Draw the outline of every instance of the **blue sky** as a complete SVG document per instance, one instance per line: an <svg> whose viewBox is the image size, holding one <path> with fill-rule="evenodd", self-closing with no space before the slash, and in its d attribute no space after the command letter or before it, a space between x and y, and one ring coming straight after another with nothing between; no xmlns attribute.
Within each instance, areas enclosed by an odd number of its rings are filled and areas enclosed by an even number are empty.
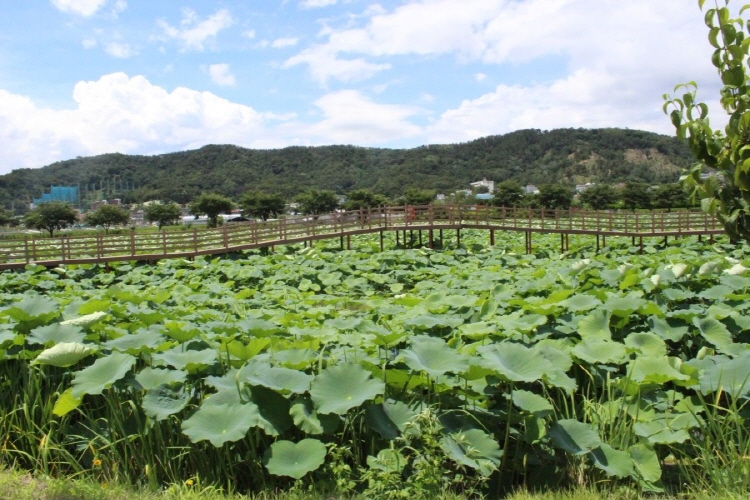
<svg viewBox="0 0 750 500"><path fill-rule="evenodd" d="M716 114L718 79L712 66L703 17L695 0L279 0L25 0L3 2L0 32L0 173L43 166L55 161L103 153L154 154L198 148L206 144L233 144L253 148L339 144L397 148L464 141L525 128L621 127L673 134L668 118L661 113L662 96L679 83L696 79L702 96Z"/></svg>

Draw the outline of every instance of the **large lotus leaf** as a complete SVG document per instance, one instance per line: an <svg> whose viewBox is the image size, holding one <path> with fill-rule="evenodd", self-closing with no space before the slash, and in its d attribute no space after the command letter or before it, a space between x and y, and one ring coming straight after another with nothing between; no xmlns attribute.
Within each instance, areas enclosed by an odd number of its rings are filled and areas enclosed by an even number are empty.
<svg viewBox="0 0 750 500"><path fill-rule="evenodd" d="M633 463L629 454L623 451L617 450L606 444L603 444L591 452L590 456L595 466L605 472L608 476L625 477L631 475L634 471Z"/></svg>
<svg viewBox="0 0 750 500"><path fill-rule="evenodd" d="M662 472L658 456L654 450L644 444L637 444L629 448L630 457L639 475L647 482L653 483L661 479Z"/></svg>
<svg viewBox="0 0 750 500"><path fill-rule="evenodd" d="M267 338L253 337L246 343L237 340L229 342L224 346L229 355L241 360L248 360L259 354L262 351L271 344L271 339Z"/></svg>
<svg viewBox="0 0 750 500"><path fill-rule="evenodd" d="M633 332L624 339L624 344L628 347L644 356L666 356L667 352L667 347L665 343L660 337L653 333L647 332Z"/></svg>
<svg viewBox="0 0 750 500"><path fill-rule="evenodd" d="M318 414L315 410L312 402L306 395L293 401L290 406L289 413L292 418L295 425L307 434L333 434L337 428L342 419L337 415L329 414Z"/></svg>
<svg viewBox="0 0 750 500"><path fill-rule="evenodd" d="M103 343L103 347L110 349L129 353L134 355L143 352L147 352L157 348L165 342L165 338L154 329L148 329L144 328L134 334L128 333L117 338Z"/></svg>
<svg viewBox="0 0 750 500"><path fill-rule="evenodd" d="M276 367L267 362L250 360L240 371L237 379L243 381L255 386L261 386L278 391L284 391L299 394L306 393L309 389L313 376L300 371L282 367Z"/></svg>
<svg viewBox="0 0 750 500"><path fill-rule="evenodd" d="M590 310L601 306L602 302L594 296L586 294L577 294L561 302L561 305L572 312L581 312Z"/></svg>
<svg viewBox="0 0 750 500"><path fill-rule="evenodd" d="M578 343L571 351L574 356L588 363L595 364L622 364L626 359L627 355L627 351L624 345L617 342L595 339Z"/></svg>
<svg viewBox="0 0 750 500"><path fill-rule="evenodd" d="M713 318L709 317L699 318L697 317L693 319L693 323L699 330L702 336L710 343L722 351L728 350L733 343L732 336L724 324Z"/></svg>
<svg viewBox="0 0 750 500"><path fill-rule="evenodd" d="M577 325L577 329L579 334L584 341L599 340L611 340L611 333L609 324L611 316L611 312L602 309L598 309L580 319Z"/></svg>
<svg viewBox="0 0 750 500"><path fill-rule="evenodd" d="M69 367L98 350L94 346L75 342L63 342L56 345L43 351L34 359L33 364L43 364L61 367Z"/></svg>
<svg viewBox="0 0 750 500"><path fill-rule="evenodd" d="M714 301L719 301L723 300L727 295L731 294L735 291L728 286L724 285L716 285L700 292L698 295L701 298Z"/></svg>
<svg viewBox="0 0 750 500"><path fill-rule="evenodd" d="M434 377L450 372L457 374L464 372L468 369L469 363L467 358L448 346L442 339L426 336L417 336L412 338L412 344L410 349L402 350L400 353L408 367L416 371L423 371Z"/></svg>
<svg viewBox="0 0 750 500"><path fill-rule="evenodd" d="M649 324L651 328L651 331L663 339L675 342L679 342L688 332L688 328L685 322L675 319L669 318L665 319L653 317L649 319Z"/></svg>
<svg viewBox="0 0 750 500"><path fill-rule="evenodd" d="M496 321L497 321L505 332L515 332L528 333L532 332L541 326L547 323L547 316L540 314L527 314L513 313L513 314L497 317Z"/></svg>
<svg viewBox="0 0 750 500"><path fill-rule="evenodd" d="M479 429L471 429L455 432L445 435L440 441L441 446L446 452L448 456L457 462L477 470L482 475L489 476L497 469L503 453L497 441L490 435Z"/></svg>
<svg viewBox="0 0 750 500"><path fill-rule="evenodd" d="M3 312L17 322L28 322L35 321L37 324L49 322L57 315L59 306L54 300L41 296L27 297L21 301L14 304Z"/></svg>
<svg viewBox="0 0 750 500"><path fill-rule="evenodd" d="M216 361L217 353L216 349L190 350L184 350L180 347L163 352L154 354L152 357L155 362L160 362L178 369L185 369L189 372L197 367L211 365Z"/></svg>
<svg viewBox="0 0 750 500"><path fill-rule="evenodd" d="M583 423L573 419L564 419L556 422L550 429L549 434L555 444L559 447L575 455L582 455L588 453L602 445L601 440L596 431L588 424Z"/></svg>
<svg viewBox="0 0 750 500"><path fill-rule="evenodd" d="M164 328L163 331L166 336L181 343L184 343L196 337L201 334L201 331L196 324L185 321L172 321L168 320L163 323Z"/></svg>
<svg viewBox="0 0 750 500"><path fill-rule="evenodd" d="M442 328L447 327L454 328L464 323L462 317L444 314L440 315L434 314L436 315L422 315L408 319L402 323L406 326L412 326L419 330L429 330L433 328Z"/></svg>
<svg viewBox="0 0 750 500"><path fill-rule="evenodd" d="M352 316L348 317L339 317L325 320L324 325L334 328L341 331L346 331L355 330L359 328L362 323L363 319L359 317Z"/></svg>
<svg viewBox="0 0 750 500"><path fill-rule="evenodd" d="M125 376L136 362L136 358L127 354L114 352L108 356L97 359L92 365L75 373L72 383L72 395L78 398L86 394L100 394L107 388Z"/></svg>
<svg viewBox="0 0 750 500"><path fill-rule="evenodd" d="M359 406L367 400L372 399L384 393L385 385L381 380L373 379L368 371L356 364L343 364L330 367L321 372L312 382L310 393L319 413L328 413L343 414L355 407Z"/></svg>
<svg viewBox="0 0 750 500"><path fill-rule="evenodd" d="M245 437L250 428L256 425L260 418L257 406L251 404L238 404L202 405L189 419L182 421L182 432L190 438L191 442L195 443L204 440L209 440L214 447L221 447L224 443L237 441Z"/></svg>
<svg viewBox="0 0 750 500"><path fill-rule="evenodd" d="M77 326L83 328L87 328L100 321L107 316L107 313L103 311L98 311L78 317L73 318L60 322L61 325L70 325ZM107 304L107 308L109 305L109 301L103 301Z"/></svg>
<svg viewBox="0 0 750 500"><path fill-rule="evenodd" d="M512 399L514 404L521 409L532 414L546 415L552 412L554 408L548 399L528 391L522 390L514 390L512 393Z"/></svg>
<svg viewBox="0 0 750 500"><path fill-rule="evenodd" d="M269 336L282 331L282 330L277 324L258 318L245 318L236 323L237 327L242 331L252 336L265 337Z"/></svg>
<svg viewBox="0 0 750 500"><path fill-rule="evenodd" d="M14 341L16 337L17 334L11 330L6 329L2 329L1 331L0 329L0 346L1 346L7 342Z"/></svg>
<svg viewBox="0 0 750 500"><path fill-rule="evenodd" d="M151 417L158 421L162 420L178 412L184 408L191 398L191 394L182 387L175 388L167 385L161 385L154 389L148 390L143 399L142 406L145 413Z"/></svg>
<svg viewBox="0 0 750 500"><path fill-rule="evenodd" d="M646 421L639 421L634 423L633 428L633 432L637 435L647 439L649 443L656 444L665 444L682 443L690 439L689 429L698 425L698 423L693 415L689 414L677 414L675 415L665 415Z"/></svg>
<svg viewBox="0 0 750 500"><path fill-rule="evenodd" d="M308 473L318 469L323 464L326 454L326 447L321 441L314 439L304 439L296 444L290 441L277 441L267 450L264 456L265 466L271 474L279 476L286 476L299 479Z"/></svg>
<svg viewBox="0 0 750 500"><path fill-rule="evenodd" d="M482 339L495 332L498 330L498 325L484 321L470 323L461 325L459 329L461 336L470 339Z"/></svg>
<svg viewBox="0 0 750 500"><path fill-rule="evenodd" d="M386 440L391 440L395 439L403 432L407 429L407 424L416 416L417 412L411 408L405 403L389 399L380 404L375 404L367 406L366 415L366 421L369 427Z"/></svg>
<svg viewBox="0 0 750 500"><path fill-rule="evenodd" d="M647 384L651 383L660 385L672 381L685 381L690 380L690 376L677 369L670 363L670 359L666 357L643 356L639 356L631 362L629 370L630 376L632 380L641 384Z"/></svg>
<svg viewBox="0 0 750 500"><path fill-rule="evenodd" d="M297 369L304 369L313 365L318 360L318 353L312 349L306 348L293 348L274 353L274 358L277 363L288 368Z"/></svg>
<svg viewBox="0 0 750 500"><path fill-rule="evenodd" d="M696 295L693 291L677 288L667 288L662 291L662 293L666 299L675 302L681 302L686 301L692 299Z"/></svg>
<svg viewBox="0 0 750 500"><path fill-rule="evenodd" d="M382 449L376 457L372 456L367 456L367 463L368 467L385 472L396 473L400 473L404 468L407 463L407 459L398 450L392 449Z"/></svg>
<svg viewBox="0 0 750 500"><path fill-rule="evenodd" d="M79 326L71 325L64 325L58 323L34 328L26 338L27 342L36 344L51 345L59 343L82 343L86 335Z"/></svg>
<svg viewBox="0 0 750 500"><path fill-rule="evenodd" d="M705 368L700 375L700 389L703 394L706 395L716 392L720 389L735 398L745 397L750 391L750 353L746 353L733 359L722 361L723 357L716 357L714 363L707 363Z"/></svg>
<svg viewBox="0 0 750 500"><path fill-rule="evenodd" d="M549 360L539 351L519 344L506 342L505 343L483 346L478 349L482 358L484 367L492 370L497 374L511 381L532 382L540 380L547 372L554 372L555 368Z"/></svg>
<svg viewBox="0 0 750 500"><path fill-rule="evenodd" d="M263 429L268 435L277 436L293 426L293 421L290 415L290 404L288 400L280 394L264 387L254 387L251 389L250 400L257 405L260 417L257 425Z"/></svg>
<svg viewBox="0 0 750 500"><path fill-rule="evenodd" d="M163 385L167 385L177 383L183 383L186 379L188 375L186 371L157 368L146 367L139 372L134 378L143 390L151 390Z"/></svg>
<svg viewBox="0 0 750 500"><path fill-rule="evenodd" d="M647 305L647 301L640 297L639 293L633 292L624 297L613 297L606 301L603 306L603 309L611 312L617 316L628 316L634 312Z"/></svg>

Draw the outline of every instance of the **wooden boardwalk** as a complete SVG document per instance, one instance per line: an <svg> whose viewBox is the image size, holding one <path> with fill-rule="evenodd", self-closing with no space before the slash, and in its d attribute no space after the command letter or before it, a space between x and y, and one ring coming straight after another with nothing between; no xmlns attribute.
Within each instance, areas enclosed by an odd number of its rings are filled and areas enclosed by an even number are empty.
<svg viewBox="0 0 750 500"><path fill-rule="evenodd" d="M62 235L53 237L31 237L0 240L0 270L21 268L30 263L52 266L64 264L101 263L138 260L153 261L166 258L186 258L326 239L340 238L342 247L354 235L379 233L382 250L384 232L403 232L404 240L408 231L427 232L425 244L433 246L435 231L454 230L459 241L462 228L488 230L492 246L497 231L523 232L526 236L526 251L531 253L533 233L561 234L561 250L567 250L570 234L596 235L597 249L606 243L606 237L631 237L642 245L644 237L678 237L690 235L707 235L711 237L724 233L722 226L713 218L702 212L689 211L653 212L553 210L475 206L427 205L377 208L312 216L298 216L277 220L227 224L217 229L189 228L182 230L155 232L129 231L123 234Z"/></svg>

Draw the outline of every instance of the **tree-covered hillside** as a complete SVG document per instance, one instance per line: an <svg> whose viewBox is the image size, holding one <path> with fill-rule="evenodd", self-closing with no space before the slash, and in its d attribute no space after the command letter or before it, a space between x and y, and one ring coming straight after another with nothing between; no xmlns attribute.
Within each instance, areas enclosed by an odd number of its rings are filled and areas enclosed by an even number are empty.
<svg viewBox="0 0 750 500"><path fill-rule="evenodd" d="M94 198L120 197L125 202L138 202L150 199L163 199L185 204L203 192L216 192L235 199L248 190L275 192L289 197L311 188L328 189L342 194L354 189L365 188L391 196L400 195L406 188L415 187L445 191L468 187L468 183L485 178L499 182L510 179L525 184L561 183L568 185L590 182L644 182L653 184L676 181L681 170L690 164L691 156L687 146L675 138L642 131L615 129L560 129L551 131L525 130L459 144L424 146L412 149L395 150L349 146L294 147L272 150L252 150L230 145L209 145L197 150L153 156L131 156L117 153L62 161L39 169L20 169L0 177L0 205L9 208L14 204L17 211L52 185L80 185L82 195Z"/></svg>

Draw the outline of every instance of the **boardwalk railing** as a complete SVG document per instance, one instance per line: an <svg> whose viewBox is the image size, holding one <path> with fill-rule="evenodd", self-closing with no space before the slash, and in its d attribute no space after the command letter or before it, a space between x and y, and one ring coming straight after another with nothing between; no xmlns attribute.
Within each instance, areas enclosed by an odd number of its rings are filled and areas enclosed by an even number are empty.
<svg viewBox="0 0 750 500"><path fill-rule="evenodd" d="M654 212L554 210L456 205L427 205L423 206L384 207L314 216L297 216L277 220L230 223L215 229L187 228L181 231L145 232L130 231L124 234L69 235L0 240L0 269L18 268L28 263L51 265L66 263L90 263L123 260L147 260L223 253L253 248L386 231L479 228L502 231L644 237L651 236L711 235L724 233L717 220L702 212L690 211Z"/></svg>

